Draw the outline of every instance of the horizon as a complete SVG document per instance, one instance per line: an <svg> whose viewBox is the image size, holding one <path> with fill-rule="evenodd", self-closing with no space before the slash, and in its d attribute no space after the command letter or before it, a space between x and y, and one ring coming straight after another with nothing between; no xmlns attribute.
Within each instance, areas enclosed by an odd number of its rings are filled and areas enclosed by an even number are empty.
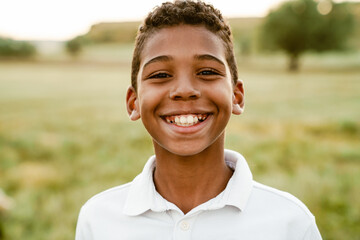
<svg viewBox="0 0 360 240"><path fill-rule="evenodd" d="M37 42L65 42L71 40L71 38L69 39L21 39L9 38L11 39L20 41ZM102 24L121 23L140 23L142 19L138 19L140 20L133 20L115 21L110 21L98 22L93 24L89 27L88 31L84 33L85 34L87 34L91 29L94 25ZM241 17L243 16L235 17L237 16L233 17L229 17L225 18L228 20L237 19L251 19L262 18L266 16L247 16ZM79 34L74 36L75 37L83 35L83 34ZM0 38L5 36L3 36L1 35L1 31L0 34Z"/></svg>
<svg viewBox="0 0 360 240"><path fill-rule="evenodd" d="M69 0L55 0L51 1L43 0L32 0L31 2L26 0L4 0L0 14L0 37L10 38L15 40L32 41L66 41L83 34L87 33L93 25L101 23L114 22L137 22L142 20L152 8L160 4L165 1L159 0L142 0L121 2L117 0L94 0L90 1L82 0L73 1ZM258 0L250 2L246 2L243 0L212 0L204 2L212 4L216 8L220 10L225 18L229 19L234 18L249 18L262 17L266 16L268 12L286 0ZM360 0L338 0L335 2L360 2Z"/></svg>

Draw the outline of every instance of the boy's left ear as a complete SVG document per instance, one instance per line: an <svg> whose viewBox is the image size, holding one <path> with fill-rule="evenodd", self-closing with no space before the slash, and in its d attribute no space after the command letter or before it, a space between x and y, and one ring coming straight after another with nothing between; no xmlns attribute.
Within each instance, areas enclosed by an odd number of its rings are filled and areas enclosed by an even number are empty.
<svg viewBox="0 0 360 240"><path fill-rule="evenodd" d="M245 105L244 100L244 92L243 81L241 80L237 80L233 90L233 98L232 113L236 115L239 115L243 113Z"/></svg>

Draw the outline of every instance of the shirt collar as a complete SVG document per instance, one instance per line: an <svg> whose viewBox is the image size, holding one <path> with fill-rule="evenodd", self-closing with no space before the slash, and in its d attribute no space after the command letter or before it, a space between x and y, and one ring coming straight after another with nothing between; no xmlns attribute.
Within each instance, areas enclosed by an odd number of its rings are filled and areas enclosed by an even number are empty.
<svg viewBox="0 0 360 240"><path fill-rule="evenodd" d="M145 165L141 174L140 174L132 181L126 201L124 208L124 214L131 216L133 216L141 214L148 210L154 209L155 211L157 203L161 202L156 196L156 191L155 186L153 180L153 172L156 164L155 160L155 156L151 156ZM158 209L159 212L163 209Z"/></svg>
<svg viewBox="0 0 360 240"><path fill-rule="evenodd" d="M244 211L247 201L250 196L251 191L253 186L253 181L252 174L248 165L244 157L240 154L234 151L229 150L225 150L225 160L228 166L234 169L234 172L232 177L229 181L224 191L223 202L226 205L231 205L238 208L239 210Z"/></svg>
<svg viewBox="0 0 360 240"><path fill-rule="evenodd" d="M173 204L167 201L156 191L153 179L153 171L156 165L155 156L151 156L147 162L141 174L136 177L131 184L124 208L124 214L131 216L139 215L149 210L157 212L162 212L175 207ZM233 175L229 181L224 191L215 199L210 200L211 204L207 207L208 210L221 208L227 205L233 206L243 211L251 192L252 186L252 174L244 157L240 154L234 151L225 149L225 160L228 166L234 169Z"/></svg>

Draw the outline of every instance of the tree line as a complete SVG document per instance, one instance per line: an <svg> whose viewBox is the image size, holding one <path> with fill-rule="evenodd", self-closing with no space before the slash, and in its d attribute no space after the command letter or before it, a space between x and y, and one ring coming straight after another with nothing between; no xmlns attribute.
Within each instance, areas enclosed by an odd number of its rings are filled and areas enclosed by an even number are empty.
<svg viewBox="0 0 360 240"><path fill-rule="evenodd" d="M230 22L233 31L235 44L240 47L240 53L244 55L250 54L255 44L258 51L282 51L287 54L289 60L288 69L295 72L299 66L299 60L304 53L308 51L324 52L330 50L346 50L348 46L347 41L354 31L355 27L360 21L360 16L352 14L354 7L360 13L360 3L336 3L330 0L294 0L287 1L271 11L264 19L248 19L242 22L238 21ZM136 34L136 27L138 23L110 23L94 25L88 33L84 35L76 37L66 42L65 49L71 56L75 57L79 55L85 45L93 43L101 43L130 41L133 42ZM0 57L16 57L27 58L36 55L36 48L30 43L17 41L9 39L0 38ZM256 35L256 44L252 35ZM358 22L355 21L357 16Z"/></svg>
<svg viewBox="0 0 360 240"><path fill-rule="evenodd" d="M352 7L356 7L360 10L360 3L336 3L330 0L293 0L284 2L278 8L274 9L257 25L257 48L261 51L282 51L286 53L289 59L288 69L295 72L299 67L299 59L305 52L310 51L322 52L332 50L347 50L347 41L353 32L356 24L355 17L351 10ZM84 44L91 42L117 42L122 40L121 34L128 38L134 39L136 32L136 28L129 30L129 26L133 27L134 24L130 25L125 28L119 25L113 23L108 25L102 24L94 25L90 32L83 36L77 37L67 42L67 50L71 55L76 56L80 53ZM230 25L233 27L234 40L239 47L242 54L246 55L250 53L253 43L252 38L249 34L249 28L253 27L256 23L248 19L245 28L247 27L247 33L238 28L238 22Z"/></svg>
<svg viewBox="0 0 360 240"><path fill-rule="evenodd" d="M28 58L33 57L36 53L36 47L32 44L28 42L24 41L18 41L7 38L1 38L0 36L0 58Z"/></svg>

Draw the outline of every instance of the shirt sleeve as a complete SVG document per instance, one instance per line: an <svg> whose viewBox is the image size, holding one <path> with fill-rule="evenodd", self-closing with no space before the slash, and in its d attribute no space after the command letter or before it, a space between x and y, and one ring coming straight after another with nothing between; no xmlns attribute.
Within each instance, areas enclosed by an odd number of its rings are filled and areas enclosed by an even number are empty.
<svg viewBox="0 0 360 240"><path fill-rule="evenodd" d="M308 228L303 238L303 240L322 240L322 238L320 233L315 222L316 221L312 221L311 225Z"/></svg>
<svg viewBox="0 0 360 240"><path fill-rule="evenodd" d="M84 207L82 207L80 211L77 223L75 236L75 240L93 240L93 239L89 225L87 224L87 220L84 211Z"/></svg>

